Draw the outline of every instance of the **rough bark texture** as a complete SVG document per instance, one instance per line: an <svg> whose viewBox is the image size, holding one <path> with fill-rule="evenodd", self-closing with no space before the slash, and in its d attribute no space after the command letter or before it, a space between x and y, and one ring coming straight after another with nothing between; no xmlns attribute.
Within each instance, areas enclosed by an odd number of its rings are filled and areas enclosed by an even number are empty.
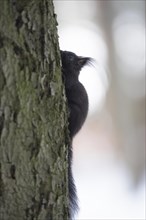
<svg viewBox="0 0 146 220"><path fill-rule="evenodd" d="M67 125L66 108L64 95L64 91L61 78L58 40L56 28L56 20L52 0L0 0L0 220L7 220L64 220L68 220L68 204L67 159L67 145L65 140L67 136Z"/></svg>

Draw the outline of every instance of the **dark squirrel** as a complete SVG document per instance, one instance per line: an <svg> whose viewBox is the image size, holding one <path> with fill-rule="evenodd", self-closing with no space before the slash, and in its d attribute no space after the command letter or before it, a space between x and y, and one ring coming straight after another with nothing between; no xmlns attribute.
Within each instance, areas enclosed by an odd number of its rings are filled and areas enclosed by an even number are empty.
<svg viewBox="0 0 146 220"><path fill-rule="evenodd" d="M67 100L69 111L69 130L70 134L71 144L72 146L72 140L74 136L78 133L84 123L87 116L88 110L88 98L87 93L84 87L79 81L79 77L80 71L85 65L89 64L92 60L91 58L78 56L75 54L71 52L67 51L61 51L62 69L62 75L65 86L65 89ZM69 201L70 217L72 218L74 215L78 210L78 201L77 197L76 190L72 173L72 147L70 147L69 150L69 167L68 171L69 179Z"/></svg>

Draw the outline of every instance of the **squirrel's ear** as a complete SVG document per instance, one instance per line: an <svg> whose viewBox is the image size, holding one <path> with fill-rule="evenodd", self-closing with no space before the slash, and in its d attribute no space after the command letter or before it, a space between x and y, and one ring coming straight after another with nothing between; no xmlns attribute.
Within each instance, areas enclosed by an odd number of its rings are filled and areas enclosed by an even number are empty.
<svg viewBox="0 0 146 220"><path fill-rule="evenodd" d="M88 63L92 62L92 58L88 57L83 57L79 56L78 59L78 64L81 69L84 65L90 64Z"/></svg>

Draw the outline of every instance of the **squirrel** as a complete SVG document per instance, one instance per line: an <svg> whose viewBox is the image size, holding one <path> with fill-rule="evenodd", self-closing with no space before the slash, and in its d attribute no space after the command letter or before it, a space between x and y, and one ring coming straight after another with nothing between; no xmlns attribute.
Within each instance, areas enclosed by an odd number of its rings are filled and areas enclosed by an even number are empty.
<svg viewBox="0 0 146 220"><path fill-rule="evenodd" d="M88 96L86 91L84 87L79 81L79 75L81 70L84 66L89 64L92 62L92 58L88 57L77 56L75 53L67 51L60 51L61 52L62 68L62 77L64 82L67 101L68 106L69 110L69 116L68 120L69 124L69 132L71 143L71 147L70 145L68 154L69 164L68 168L69 184L69 209L70 217L72 218L79 208L78 207L78 200L76 192L76 189L72 173L72 142L73 138L79 131L83 125L86 119L88 112Z"/></svg>

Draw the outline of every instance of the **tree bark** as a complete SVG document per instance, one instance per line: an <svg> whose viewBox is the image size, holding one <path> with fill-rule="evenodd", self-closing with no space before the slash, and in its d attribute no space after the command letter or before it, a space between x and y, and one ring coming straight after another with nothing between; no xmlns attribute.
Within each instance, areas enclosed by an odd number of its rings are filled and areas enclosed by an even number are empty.
<svg viewBox="0 0 146 220"><path fill-rule="evenodd" d="M67 148L68 144L68 135L66 106L64 92L64 88L62 84L60 65L60 60L57 31L56 26L57 25L52 0L1 0L0 3L0 220L68 220L68 167L67 158L68 152Z"/></svg>

